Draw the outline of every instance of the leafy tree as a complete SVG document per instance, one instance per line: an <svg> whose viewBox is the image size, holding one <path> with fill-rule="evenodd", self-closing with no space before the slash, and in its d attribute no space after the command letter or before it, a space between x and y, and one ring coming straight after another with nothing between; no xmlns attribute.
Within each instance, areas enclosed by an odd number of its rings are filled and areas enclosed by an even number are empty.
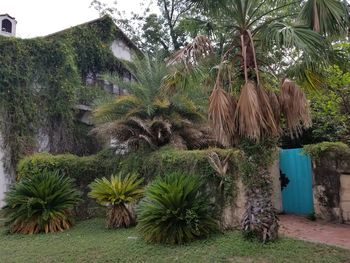
<svg viewBox="0 0 350 263"><path fill-rule="evenodd" d="M313 119L313 125L311 129L312 143L315 143L325 141L338 141L349 142L350 122L349 115L350 117L350 73L342 70L337 66L332 66L327 69L325 74L326 76L322 91L311 91L309 95Z"/></svg>
<svg viewBox="0 0 350 263"><path fill-rule="evenodd" d="M118 5L117 0L112 7L98 0L93 0L90 5L99 12L101 16L108 14L115 17L115 21L132 40L145 51L155 53L164 52L165 57L170 51L180 49L184 44L188 35L187 23L185 22L193 7L193 3L189 1L175 0L157 0L156 5L160 12L160 15L150 11L150 5L151 1L145 1L140 7L141 13L137 13L133 12L130 17L126 17L126 14L118 10ZM192 28L194 25L192 22Z"/></svg>
<svg viewBox="0 0 350 263"><path fill-rule="evenodd" d="M143 180L137 178L137 174L124 176L120 173L119 175L112 175L110 180L104 178L100 179L98 178L88 186L92 189L89 194L90 197L96 199L98 203L107 207L107 215L106 224L107 228L115 228L128 227L135 224L135 219L134 215L127 205L137 202L143 196L143 190L141 186Z"/></svg>

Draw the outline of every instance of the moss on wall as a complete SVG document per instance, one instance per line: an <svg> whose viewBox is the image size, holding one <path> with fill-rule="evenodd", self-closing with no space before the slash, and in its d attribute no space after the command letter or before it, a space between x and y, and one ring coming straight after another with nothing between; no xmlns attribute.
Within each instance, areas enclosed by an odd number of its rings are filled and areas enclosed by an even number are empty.
<svg viewBox="0 0 350 263"><path fill-rule="evenodd" d="M51 151L55 153L74 152L75 146L73 133L74 125L74 105L88 99L79 97L84 93L86 75L90 73L94 74L122 70L122 65L113 55L110 49L110 45L113 40L124 36L109 17L104 17L96 21L72 28L50 36L31 39L24 39L4 37L0 36L0 59L1 63L0 72L0 130L4 138L5 147L10 157L9 167L14 167L21 157L35 151L36 137L39 128L43 128L49 139ZM93 94L91 100L98 94Z"/></svg>

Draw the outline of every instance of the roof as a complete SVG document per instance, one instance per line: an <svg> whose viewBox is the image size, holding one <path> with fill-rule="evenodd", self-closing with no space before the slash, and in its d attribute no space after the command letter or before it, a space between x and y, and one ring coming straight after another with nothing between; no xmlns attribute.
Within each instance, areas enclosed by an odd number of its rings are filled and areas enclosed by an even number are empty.
<svg viewBox="0 0 350 263"><path fill-rule="evenodd" d="M109 15L105 15L105 16L89 21L63 30L47 35L44 37L49 37L62 34L74 28L83 26L88 25L90 25L108 18L111 19L112 19ZM140 52L140 50L136 45L120 28L114 23L114 25L116 28L122 39L131 47L138 52Z"/></svg>
<svg viewBox="0 0 350 263"><path fill-rule="evenodd" d="M14 20L15 20L15 17L10 16L10 15L6 13L4 14L0 14L0 18L2 16L6 16Z"/></svg>

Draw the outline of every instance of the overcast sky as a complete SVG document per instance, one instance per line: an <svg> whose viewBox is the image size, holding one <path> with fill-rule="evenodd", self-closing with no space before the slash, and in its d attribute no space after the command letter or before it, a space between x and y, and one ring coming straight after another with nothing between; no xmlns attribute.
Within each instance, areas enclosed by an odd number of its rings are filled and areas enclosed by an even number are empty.
<svg viewBox="0 0 350 263"><path fill-rule="evenodd" d="M17 36L23 38L28 38L38 36L42 36L59 31L66 28L80 24L99 17L98 12L92 8L89 8L91 0L0 0L0 14L7 13L17 19ZM139 5L142 0L118 0L118 7L122 11L130 12L131 11L142 13ZM103 2L112 4L115 0L101 0Z"/></svg>

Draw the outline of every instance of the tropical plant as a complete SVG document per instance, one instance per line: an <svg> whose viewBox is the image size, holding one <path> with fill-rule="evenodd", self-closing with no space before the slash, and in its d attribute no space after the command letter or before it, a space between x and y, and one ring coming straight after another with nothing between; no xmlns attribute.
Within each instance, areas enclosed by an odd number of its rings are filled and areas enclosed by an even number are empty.
<svg viewBox="0 0 350 263"><path fill-rule="evenodd" d="M126 143L132 148L137 149L145 145L153 149L160 147L169 143L184 148L200 148L207 147L213 140L210 135L209 129L202 125L206 115L204 101L205 103L205 93L197 88L198 92L185 90L169 92L171 84L169 80L164 84L164 79L170 75L164 61L146 56L142 59L137 59L132 63L128 63L128 69L137 81L127 82L121 80L114 76L108 76L106 80L128 91L124 95L114 98L97 106L93 113L97 126L94 132L109 139L113 138L122 143Z"/></svg>
<svg viewBox="0 0 350 263"><path fill-rule="evenodd" d="M159 178L152 183L145 191L145 197L140 203L137 209L138 221L137 229L147 241L157 242L171 244L180 244L207 236L218 229L218 223L216 219L216 211L214 206L210 201L210 197L200 190L201 186L200 178L187 174L173 173L167 175L163 178Z"/></svg>
<svg viewBox="0 0 350 263"><path fill-rule="evenodd" d="M11 233L34 234L42 232L56 232L68 229L73 225L73 222L70 210L80 201L80 193L74 188L72 179L52 172L44 172L34 177L22 179L13 186L6 195L5 199L6 205L4 209L9 227Z"/></svg>
<svg viewBox="0 0 350 263"><path fill-rule="evenodd" d="M343 29L348 21L348 16L341 1L312 0L301 2L289 0L267 1L243 0L192 0L196 7L202 11L201 15L217 25L212 28L219 28L215 35L220 36L221 55L221 62L215 68L217 72L214 87L209 99L209 119L216 134L216 138L224 145L229 146L240 145L239 141L247 140L258 145L267 139L278 138L285 129L291 137L298 137L303 130L311 126L311 120L309 110L309 104L303 91L296 83L286 77L286 73L293 72L290 77L296 76L300 82L304 80L312 86L316 87L317 73L320 68L324 68L330 58L331 47L325 39L331 32L338 33ZM270 184L266 175L266 167L256 167L247 174L255 180L247 180L247 182L258 180L265 181L266 184L249 184L247 195L247 211L243 221L243 230L261 229L257 233L264 242L277 237L278 225L273 209L264 209L272 206L270 198L265 198L268 194ZM265 220L256 220L261 212L266 210ZM206 41L201 48L201 42L196 45L197 50L205 50ZM180 61L189 61L183 58L176 59L181 50L174 55L174 59ZM307 16L312 18L312 24L307 21ZM278 94L277 84L281 82Z"/></svg>
<svg viewBox="0 0 350 263"><path fill-rule="evenodd" d="M107 207L107 215L106 224L107 228L118 228L131 226L135 224L135 217L133 212L128 206L138 201L143 196L143 189L141 185L143 180L138 178L136 174L124 176L120 172L119 175L112 175L110 180L105 178L97 179L89 185L91 190L89 194L90 197L96 199L98 203Z"/></svg>
<svg viewBox="0 0 350 263"><path fill-rule="evenodd" d="M346 1L332 0L308 0L304 5L300 13L299 17L308 27L321 34L325 36L329 36L344 37L346 36L349 25L347 5Z"/></svg>

